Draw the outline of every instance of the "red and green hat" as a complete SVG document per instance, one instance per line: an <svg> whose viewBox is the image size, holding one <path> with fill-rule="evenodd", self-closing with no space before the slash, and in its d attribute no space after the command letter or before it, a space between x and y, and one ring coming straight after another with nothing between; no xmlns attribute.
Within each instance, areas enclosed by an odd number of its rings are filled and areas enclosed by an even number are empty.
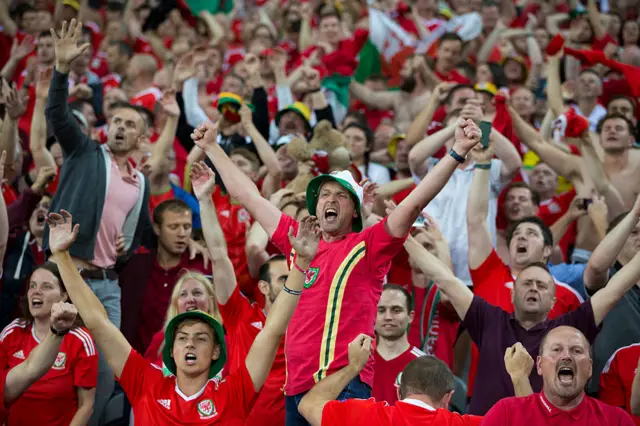
<svg viewBox="0 0 640 426"><path fill-rule="evenodd" d="M209 325L212 329L217 341L221 348L220 352L220 356L216 361L212 360L209 373L209 379L215 377L222 369L226 361L227 356L224 331L222 326L219 322L206 312L199 310L185 312L175 316L169 323L165 331L165 343L162 355L163 362L167 369L176 376L177 366L172 354L177 327L186 319L195 319L203 322Z"/></svg>
<svg viewBox="0 0 640 426"><path fill-rule="evenodd" d="M363 228L363 223L361 207L363 202L363 189L354 179L350 171L344 170L342 171L335 171L330 174L322 174L312 179L309 183L306 190L306 204L310 215L315 216L320 189L323 183L330 181L335 181L343 187L350 193L355 204L355 209L358 215L352 222L352 230L359 233Z"/></svg>

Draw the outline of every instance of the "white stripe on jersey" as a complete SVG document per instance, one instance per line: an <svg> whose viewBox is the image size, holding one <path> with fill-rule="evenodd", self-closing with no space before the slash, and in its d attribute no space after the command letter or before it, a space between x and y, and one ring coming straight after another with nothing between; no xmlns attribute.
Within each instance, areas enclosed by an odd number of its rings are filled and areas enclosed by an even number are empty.
<svg viewBox="0 0 640 426"><path fill-rule="evenodd" d="M608 360L606 364L602 371L602 373L606 373L609 371L610 367L611 364L616 355L623 349L624 349L636 346L640 346L640 343L636 343L629 345L618 348L611 356Z"/></svg>
<svg viewBox="0 0 640 426"><path fill-rule="evenodd" d="M83 330L79 328L71 330L69 334L71 334L75 336L82 342L86 352L87 356L91 356L95 355L95 348L91 339L89 335Z"/></svg>
<svg viewBox="0 0 640 426"><path fill-rule="evenodd" d="M418 348L414 346L411 350L412 355L416 356L416 358L424 356L426 356L426 353L425 353Z"/></svg>
<svg viewBox="0 0 640 426"><path fill-rule="evenodd" d="M17 319L13 321L0 333L0 342L4 341L5 338L15 330L13 329L20 328L26 328L27 323L19 319Z"/></svg>

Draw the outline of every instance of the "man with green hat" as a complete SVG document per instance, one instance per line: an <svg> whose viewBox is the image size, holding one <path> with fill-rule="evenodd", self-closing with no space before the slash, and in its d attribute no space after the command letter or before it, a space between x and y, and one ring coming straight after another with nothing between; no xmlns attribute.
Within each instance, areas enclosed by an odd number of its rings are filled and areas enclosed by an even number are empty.
<svg viewBox="0 0 640 426"><path fill-rule="evenodd" d="M296 408L304 393L311 389L314 384L348 364L347 346L361 332L373 337L377 303L380 296L383 282L394 256L403 249L403 244L412 225L420 213L444 186L458 165L465 161L465 156L480 140L481 132L472 120L461 119L455 132L455 143L449 154L442 159L419 185L383 221L365 227L366 214L370 207L363 194L372 195L370 191L364 190L347 171L340 171L315 177L309 184L306 193L307 206L312 217L317 217L322 237L315 257L306 271L305 291L294 317L295 327L290 327L286 335L287 381L285 387L287 410L287 425L308 425ZM285 254L298 254L287 238L290 229L297 229L301 224L282 213L259 193L256 187L233 163L216 143L217 134L215 125L205 123L195 128L192 138L199 147L205 151L217 170L232 197L242 204L266 231L275 245ZM370 397L373 375L373 357L363 370L340 395L339 399ZM298 269L293 256L292 272Z"/></svg>
<svg viewBox="0 0 640 426"><path fill-rule="evenodd" d="M242 424L250 411L270 371L277 349L302 293L305 274L318 249L320 233L317 220L310 217L301 223L296 232L292 228L288 234L290 243L296 250L296 270L290 273L263 328L255 339L242 366L222 380L214 377L223 368L226 358L225 338L222 326L210 315L201 311L188 311L173 318L166 328L163 360L172 375L165 377L162 371L153 365L134 350L121 333L108 319L100 301L84 282L67 251L77 236L79 225L72 226L72 216L62 209L61 214L50 214L46 221L50 228L49 245L70 297L74 300L80 314L132 405L136 423L147 425L220 424Z"/></svg>

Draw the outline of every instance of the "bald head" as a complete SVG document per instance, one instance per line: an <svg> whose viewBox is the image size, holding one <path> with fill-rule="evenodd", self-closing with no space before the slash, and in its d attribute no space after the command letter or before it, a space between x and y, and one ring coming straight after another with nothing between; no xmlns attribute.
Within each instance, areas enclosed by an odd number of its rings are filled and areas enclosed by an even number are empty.
<svg viewBox="0 0 640 426"><path fill-rule="evenodd" d="M551 346L553 342L559 341L567 341L571 339L577 339L581 340L583 345L587 352L590 352L591 347L589 342L582 332L577 329L573 327L567 326L560 326L550 330L543 338L540 345L540 355L542 355L545 349L545 346Z"/></svg>
<svg viewBox="0 0 640 426"><path fill-rule="evenodd" d="M148 54L135 54L132 58L129 64L127 74L127 78L133 80L138 76L143 76L149 79L153 79L158 69L157 63L155 58Z"/></svg>

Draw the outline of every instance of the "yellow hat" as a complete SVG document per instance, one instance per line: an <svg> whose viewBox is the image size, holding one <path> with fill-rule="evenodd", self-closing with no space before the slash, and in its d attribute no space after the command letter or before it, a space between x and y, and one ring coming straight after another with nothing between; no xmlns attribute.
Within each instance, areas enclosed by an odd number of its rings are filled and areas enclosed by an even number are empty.
<svg viewBox="0 0 640 426"><path fill-rule="evenodd" d="M485 92L490 94L493 96L497 95L498 90L496 86L492 83L478 83L474 86L474 90L477 92Z"/></svg>
<svg viewBox="0 0 640 426"><path fill-rule="evenodd" d="M63 3L63 5L69 6L73 8L75 11L79 11L80 9L80 5L78 1L76 0L64 0Z"/></svg>
<svg viewBox="0 0 640 426"><path fill-rule="evenodd" d="M400 141L406 139L406 135L404 134L395 134L390 140L387 147L387 151L391 159L395 159L396 152L397 150L397 146Z"/></svg>

